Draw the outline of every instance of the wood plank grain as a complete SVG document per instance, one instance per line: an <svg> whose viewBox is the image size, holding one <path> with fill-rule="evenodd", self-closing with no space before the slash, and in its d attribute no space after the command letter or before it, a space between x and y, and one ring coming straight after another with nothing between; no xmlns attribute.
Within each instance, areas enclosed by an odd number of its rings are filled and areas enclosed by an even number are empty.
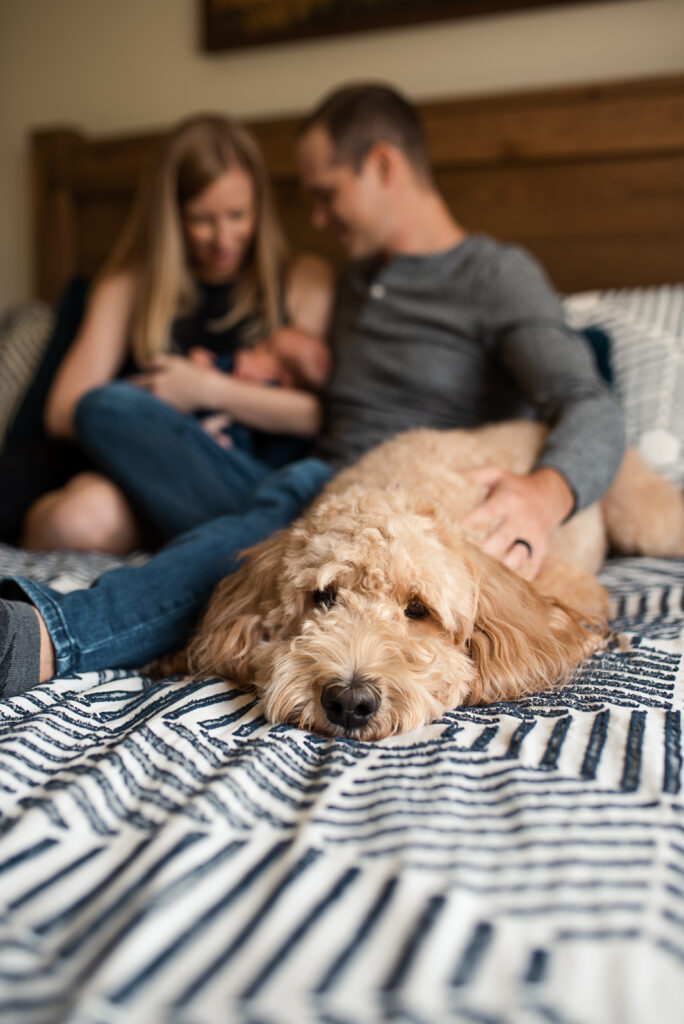
<svg viewBox="0 0 684 1024"><path fill-rule="evenodd" d="M644 80L567 87L471 98L435 99L418 105L425 124L438 182L458 219L467 227L527 245L539 256L560 288L568 289L656 283L684 278L684 75ZM33 137L35 293L54 302L68 277L77 270L93 274L111 248L164 129L102 138L89 138L70 128L38 131ZM311 228L309 209L296 180L293 153L299 117L256 120L250 124L264 152L287 236L293 250L315 249L339 263L342 257L334 242Z"/></svg>

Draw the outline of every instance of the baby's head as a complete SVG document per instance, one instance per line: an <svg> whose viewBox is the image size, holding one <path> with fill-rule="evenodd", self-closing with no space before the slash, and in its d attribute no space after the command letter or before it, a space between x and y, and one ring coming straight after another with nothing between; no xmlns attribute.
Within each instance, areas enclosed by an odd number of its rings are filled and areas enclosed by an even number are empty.
<svg viewBox="0 0 684 1024"><path fill-rule="evenodd" d="M250 348L238 350L235 355L233 373L240 379L263 383L276 383L282 386L290 387L294 386L294 380L279 356L276 347L270 339L264 339Z"/></svg>

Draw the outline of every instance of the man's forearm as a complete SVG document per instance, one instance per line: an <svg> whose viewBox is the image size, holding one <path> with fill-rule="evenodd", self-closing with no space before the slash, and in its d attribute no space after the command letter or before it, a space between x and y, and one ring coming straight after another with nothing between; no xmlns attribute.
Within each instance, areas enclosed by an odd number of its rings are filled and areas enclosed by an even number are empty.
<svg viewBox="0 0 684 1024"><path fill-rule="evenodd" d="M600 395L594 394L568 405L553 426L536 467L554 469L564 478L574 495L574 511L578 511L599 500L611 484L619 468L625 449L625 429L621 411L614 397L610 394Z"/></svg>

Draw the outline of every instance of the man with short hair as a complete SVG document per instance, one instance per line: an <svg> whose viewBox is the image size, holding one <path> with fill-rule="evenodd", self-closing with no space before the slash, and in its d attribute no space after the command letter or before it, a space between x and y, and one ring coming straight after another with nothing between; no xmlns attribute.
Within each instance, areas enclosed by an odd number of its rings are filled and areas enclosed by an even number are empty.
<svg viewBox="0 0 684 1024"><path fill-rule="evenodd" d="M422 127L414 108L395 92L382 85L358 85L337 90L310 115L299 134L298 163L302 184L313 200L313 224L332 231L353 261L340 279L337 314L331 337L336 368L326 396L327 421L317 449L326 458L343 462L399 431L417 426L472 427L488 421L538 413L553 429L534 472L524 477L485 467L475 475L490 488L489 498L467 519L467 525L490 526L484 549L531 578L536 575L547 552L552 530L573 512L600 498L615 476L624 448L623 421L616 402L599 380L585 342L565 326L561 305L536 262L525 251L461 229L433 183Z"/></svg>
<svg viewBox="0 0 684 1024"><path fill-rule="evenodd" d="M142 567L126 567L104 574L91 589L62 595L32 580L3 580L0 600L0 649L0 694L11 695L61 672L143 664L183 643L217 582L237 565L237 551L263 539L298 515L335 470L398 431L418 426L471 427L496 419L537 414L552 426L547 443L533 472L523 477L488 466L472 471L488 488L488 498L469 515L466 525L485 527L484 549L530 579L540 570L554 528L575 511L599 499L610 484L623 455L624 429L618 405L599 379L586 343L564 325L561 305L536 262L522 250L464 230L452 217L433 181L420 122L414 109L395 90L375 84L344 87L330 95L305 121L298 140L297 157L301 182L313 201L313 223L332 232L352 260L341 276L330 339L335 365L326 391L324 425L312 458L284 468L261 483L239 513L221 517L175 539ZM120 424L135 436L136 424Z"/></svg>

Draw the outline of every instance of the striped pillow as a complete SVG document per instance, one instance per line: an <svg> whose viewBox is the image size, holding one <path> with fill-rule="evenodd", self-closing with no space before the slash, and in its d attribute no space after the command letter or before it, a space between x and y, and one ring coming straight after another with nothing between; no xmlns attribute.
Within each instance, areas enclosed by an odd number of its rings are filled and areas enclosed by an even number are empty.
<svg viewBox="0 0 684 1024"><path fill-rule="evenodd" d="M610 337L610 359L615 389L624 411L629 443L635 445L647 461L675 484L684 486L684 284L579 293L564 299L566 317L574 329L600 328Z"/></svg>
<svg viewBox="0 0 684 1024"><path fill-rule="evenodd" d="M44 302L30 301L9 309L0 320L0 449L4 443L8 429L37 371L51 335L55 317L54 310Z"/></svg>

